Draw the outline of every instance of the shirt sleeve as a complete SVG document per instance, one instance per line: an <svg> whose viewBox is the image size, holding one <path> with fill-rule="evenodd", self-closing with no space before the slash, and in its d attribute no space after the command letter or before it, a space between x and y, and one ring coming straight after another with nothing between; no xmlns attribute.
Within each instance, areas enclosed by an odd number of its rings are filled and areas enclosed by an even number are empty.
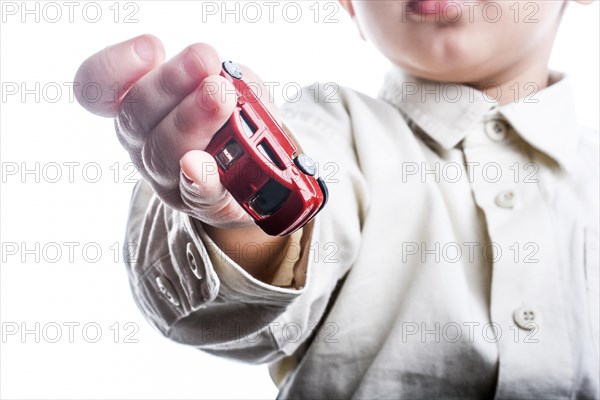
<svg viewBox="0 0 600 400"><path fill-rule="evenodd" d="M135 302L147 320L163 335L175 341L194 346L213 354L253 363L270 362L295 353L314 333L336 286L350 267L359 247L360 229L358 203L355 194L359 177L355 163L341 169L330 192L344 206L339 209L346 215L343 223L335 222L335 204L331 204L299 232L289 237L283 260L271 284L257 280L232 260L211 239L202 228L202 224L185 214L174 210L162 203L145 181L140 181L134 190L126 234L126 248L130 250L126 265ZM300 127L306 129L306 113L292 114L302 121ZM307 123L315 128L313 134L319 137L323 125ZM293 279L305 282L299 289L289 286ZM323 144L323 139L311 140L309 135L305 142ZM318 110L318 105L308 100L308 106Z"/></svg>

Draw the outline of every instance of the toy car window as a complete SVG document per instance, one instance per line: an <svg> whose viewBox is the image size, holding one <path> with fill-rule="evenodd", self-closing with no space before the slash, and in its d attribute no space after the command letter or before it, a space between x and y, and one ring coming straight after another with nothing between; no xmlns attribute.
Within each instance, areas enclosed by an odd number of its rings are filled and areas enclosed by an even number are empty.
<svg viewBox="0 0 600 400"><path fill-rule="evenodd" d="M266 157L275 165L280 169L283 170L284 166L277 156L274 151L271 147L266 141L263 141L257 146L260 152Z"/></svg>
<svg viewBox="0 0 600 400"><path fill-rule="evenodd" d="M252 122L248 116L242 111L240 113L241 119L241 123L244 133L248 138L252 137L257 130L257 127Z"/></svg>
<svg viewBox="0 0 600 400"><path fill-rule="evenodd" d="M258 213L263 216L267 216L272 214L281 208L289 196L290 190L271 178L247 203Z"/></svg>
<svg viewBox="0 0 600 400"><path fill-rule="evenodd" d="M243 150L239 144L236 141L232 140L224 147L217 153L216 158L217 162L221 165L221 167L225 170L229 169L232 164L243 154Z"/></svg>

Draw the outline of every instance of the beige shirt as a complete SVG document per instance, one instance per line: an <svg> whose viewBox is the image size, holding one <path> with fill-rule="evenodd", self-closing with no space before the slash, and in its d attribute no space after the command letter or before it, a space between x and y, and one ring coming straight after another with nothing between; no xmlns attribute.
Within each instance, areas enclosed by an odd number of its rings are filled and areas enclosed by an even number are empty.
<svg viewBox="0 0 600 400"><path fill-rule="evenodd" d="M332 95L331 87L304 91L298 102L284 106L283 117L307 153L319 162L319 169L330 190L330 202L310 227L290 239L287 256L276 282L270 285L256 280L228 258L190 217L163 206L144 182L135 189L126 239L135 251L128 265L134 298L149 321L166 336L214 354L255 363L268 361L282 398L493 398L599 398L599 343L598 134L577 126L568 79L554 73L550 87L504 107L467 86L429 83L390 72L378 100L342 87ZM298 290L284 287L293 270L301 272L303 263L308 263L305 287ZM250 245L236 248L247 256L257 249Z"/></svg>

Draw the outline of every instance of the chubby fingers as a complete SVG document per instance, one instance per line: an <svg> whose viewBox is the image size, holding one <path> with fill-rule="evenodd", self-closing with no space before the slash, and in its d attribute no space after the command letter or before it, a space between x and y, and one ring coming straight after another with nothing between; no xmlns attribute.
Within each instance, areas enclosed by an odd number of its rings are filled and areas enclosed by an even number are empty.
<svg viewBox="0 0 600 400"><path fill-rule="evenodd" d="M73 88L75 97L81 105L89 111L95 114L108 117L114 117L119 109L123 97L129 88L143 76L163 62L165 56L162 44L157 38L151 35L142 35L132 39L110 46L94 54L82 63L75 75Z"/></svg>
<svg viewBox="0 0 600 400"><path fill-rule="evenodd" d="M220 59L215 49L206 44L198 43L191 45L169 60L140 79L133 90L129 91L123 100L117 119L122 142L132 148L141 147L150 131L181 102L200 85L203 80L209 76L219 74L221 69Z"/></svg>

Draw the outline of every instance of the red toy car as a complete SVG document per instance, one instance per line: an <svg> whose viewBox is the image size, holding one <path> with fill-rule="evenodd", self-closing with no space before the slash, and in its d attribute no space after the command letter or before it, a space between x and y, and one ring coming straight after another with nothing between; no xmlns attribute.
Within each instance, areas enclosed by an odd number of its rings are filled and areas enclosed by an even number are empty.
<svg viewBox="0 0 600 400"><path fill-rule="evenodd" d="M327 201L328 191L324 181L320 178L315 178L317 168L312 159L304 154L296 154L296 147L264 105L243 79L240 67L231 61L225 61L222 65L221 75L233 83L237 97L237 107L229 119L213 137L206 149L216 160L219 168L220 180L236 200L251 216L260 228L268 234L282 236L292 233L306 224L323 208Z"/></svg>

